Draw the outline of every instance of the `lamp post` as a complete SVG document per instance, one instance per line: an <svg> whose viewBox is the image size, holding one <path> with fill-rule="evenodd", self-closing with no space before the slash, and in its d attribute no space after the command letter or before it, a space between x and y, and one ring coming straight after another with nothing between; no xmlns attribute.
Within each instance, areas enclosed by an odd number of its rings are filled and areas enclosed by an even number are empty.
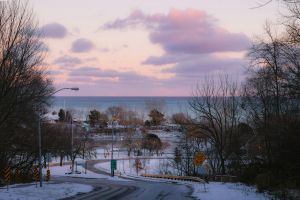
<svg viewBox="0 0 300 200"><path fill-rule="evenodd" d="M114 135L114 119L112 119L112 136L111 151L111 176L114 177L114 170L112 165L113 163L113 149Z"/></svg>
<svg viewBox="0 0 300 200"><path fill-rule="evenodd" d="M38 111L38 139L39 155L39 175L40 187L42 187L42 181L43 177L41 176L43 176L42 169L42 152L41 135L41 113L42 112ZM78 87L74 87L72 88L62 88L58 90L57 90L50 94L50 96L51 96L60 91L65 90L71 90L78 91L79 89Z"/></svg>
<svg viewBox="0 0 300 200"><path fill-rule="evenodd" d="M74 141L73 137L74 139L73 134L73 118L71 115L71 163L72 161L71 165L72 169L71 173L73 174L74 172L74 166L75 158L72 156L74 156L73 153L73 145ZM77 172L77 167L76 170Z"/></svg>

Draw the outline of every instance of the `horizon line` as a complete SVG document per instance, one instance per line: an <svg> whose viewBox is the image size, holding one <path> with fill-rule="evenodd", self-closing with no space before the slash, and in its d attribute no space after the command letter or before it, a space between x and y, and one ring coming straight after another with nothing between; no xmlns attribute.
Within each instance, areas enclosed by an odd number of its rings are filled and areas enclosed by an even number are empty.
<svg viewBox="0 0 300 200"><path fill-rule="evenodd" d="M52 95L55 97L194 97L192 96L155 96L157 95L153 96L141 96L143 95L139 96L138 95L136 96L104 96L106 95L102 96L97 96L81 95Z"/></svg>

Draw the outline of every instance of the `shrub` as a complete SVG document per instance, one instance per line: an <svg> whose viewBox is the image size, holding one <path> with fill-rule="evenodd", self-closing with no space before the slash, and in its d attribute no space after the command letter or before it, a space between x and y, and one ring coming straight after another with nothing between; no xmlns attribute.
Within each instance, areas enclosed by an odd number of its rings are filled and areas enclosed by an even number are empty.
<svg viewBox="0 0 300 200"><path fill-rule="evenodd" d="M275 182L275 178L273 174L270 172L265 172L267 173L262 173L257 175L255 179L255 184L259 192L264 192L262 191L268 189L273 186Z"/></svg>

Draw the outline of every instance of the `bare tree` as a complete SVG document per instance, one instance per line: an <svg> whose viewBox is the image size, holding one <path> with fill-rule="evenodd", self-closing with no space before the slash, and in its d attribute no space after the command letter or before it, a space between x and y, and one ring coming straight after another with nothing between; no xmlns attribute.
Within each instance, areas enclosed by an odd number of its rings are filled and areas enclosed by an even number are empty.
<svg viewBox="0 0 300 200"><path fill-rule="evenodd" d="M187 122L181 124L182 133L178 145L179 146L175 149L174 166L177 170L179 175L196 175L196 166L194 162L195 155L200 152L204 152L204 140L203 135L199 134L198 131L194 125L195 124L191 121L185 121Z"/></svg>
<svg viewBox="0 0 300 200"><path fill-rule="evenodd" d="M273 138L280 133L279 129L272 133L266 130L272 125L270 119L278 118L284 113L288 113L292 104L289 104L289 98L287 98L289 92L285 87L288 83L286 77L286 65L285 52L286 46L282 40L273 34L269 26L267 26L265 30L266 30L267 39L261 40L254 44L248 55L251 61L249 70L250 76L244 86L244 93L245 101L244 101L247 111L248 116L252 119L252 126L257 128L261 127L259 132L264 142L263 148L265 153L264 153L269 166L273 161L272 152L274 147Z"/></svg>
<svg viewBox="0 0 300 200"><path fill-rule="evenodd" d="M288 158L295 154L295 146L294 141L298 137L295 133L298 124L300 107L299 104L299 98L295 98L299 89L299 51L298 47L293 45L283 37L277 37L267 26L266 31L267 38L257 41L253 46L249 54L251 62L249 74L249 77L244 86L244 98L243 105L250 124L254 131L255 135L253 142L258 149L256 150L252 148L252 152L257 152L255 157L266 169L264 170L270 170L275 174L282 177L278 169L283 167L283 163L294 163L290 165L299 165L298 162ZM285 152L282 151L284 146ZM292 173L297 174L297 172Z"/></svg>
<svg viewBox="0 0 300 200"><path fill-rule="evenodd" d="M150 117L150 124L154 126L162 125L160 124L162 123L167 120L164 118L164 114L163 114L156 109L152 109L154 110L151 110L148 116Z"/></svg>
<svg viewBox="0 0 300 200"><path fill-rule="evenodd" d="M179 113L177 113L173 114L171 119L173 123L181 125L179 124L182 124L186 123L187 118L186 114L185 114L181 112Z"/></svg>
<svg viewBox="0 0 300 200"><path fill-rule="evenodd" d="M285 1L289 12L284 18L284 22L283 23L286 28L286 32L283 37L284 47L284 51L283 56L285 61L286 69L286 77L287 83L285 88L289 89L290 92L294 97L299 98L300 96L300 62L299 58L300 52L299 46L300 42L300 1L296 0L292 0L290 1Z"/></svg>
<svg viewBox="0 0 300 200"><path fill-rule="evenodd" d="M122 105L118 106L112 106L108 108L107 107L106 113L109 117L110 118L115 117L119 118L120 121L123 116L124 110L124 106L120 106Z"/></svg>
<svg viewBox="0 0 300 200"><path fill-rule="evenodd" d="M71 159L72 164L71 165L72 173L74 173L74 167L76 158L89 159L94 158L96 157L96 153L94 150L93 146L89 137L90 133L82 128L76 125L73 131L73 146L71 146L70 150L69 155Z"/></svg>
<svg viewBox="0 0 300 200"><path fill-rule="evenodd" d="M43 60L42 43L40 39L36 21L34 16L31 10L28 6L27 2L18 1L10 1L0 2L0 114L0 135L1 139L0 144L0 172L7 165L13 166L17 164L15 158L23 155L28 160L23 162L29 167L35 159L36 149L34 149L36 142L36 121L37 117L35 113L36 108L43 110L43 107L47 105L53 89L51 82L47 77L45 72L41 65ZM18 151L15 150L17 147Z"/></svg>
<svg viewBox="0 0 300 200"><path fill-rule="evenodd" d="M123 146L127 149L128 155L129 157L131 154L136 145L135 143L137 142L137 129L138 125L142 125L143 123L142 119L140 119L137 113L138 112L136 112L129 110L125 110L123 120L123 122L122 122L125 127L124 131L124 135Z"/></svg>
<svg viewBox="0 0 300 200"><path fill-rule="evenodd" d="M199 131L199 133L207 137L209 142L214 149L216 153L215 159L218 159L220 161L221 169L221 173L225 174L226 170L225 166L225 162L228 156L226 153L226 148L231 144L232 136L240 120L240 115L239 111L240 103L238 99L238 87L236 82L230 81L228 76L220 76L218 80L216 81L212 79L206 78L205 83L200 86L198 85L195 91L194 96L189 103L191 109L194 113L197 119L196 125Z"/></svg>

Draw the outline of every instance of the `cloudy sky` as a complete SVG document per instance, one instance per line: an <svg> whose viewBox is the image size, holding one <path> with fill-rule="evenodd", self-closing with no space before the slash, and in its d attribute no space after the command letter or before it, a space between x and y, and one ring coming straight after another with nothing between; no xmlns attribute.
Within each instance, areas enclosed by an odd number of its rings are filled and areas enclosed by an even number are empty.
<svg viewBox="0 0 300 200"><path fill-rule="evenodd" d="M221 73L230 74L237 79L243 79L243 73L247 64L245 60L245 55L254 37L261 34L266 20L276 21L277 15L281 8L279 3L275 2L258 9L251 9L265 0L108 0L29 0L39 21L45 42L44 51L46 52L45 65L57 88L63 87L78 86L81 90L75 94L71 91L63 92L59 95L104 96L188 96L197 82L207 75L214 76Z"/></svg>

